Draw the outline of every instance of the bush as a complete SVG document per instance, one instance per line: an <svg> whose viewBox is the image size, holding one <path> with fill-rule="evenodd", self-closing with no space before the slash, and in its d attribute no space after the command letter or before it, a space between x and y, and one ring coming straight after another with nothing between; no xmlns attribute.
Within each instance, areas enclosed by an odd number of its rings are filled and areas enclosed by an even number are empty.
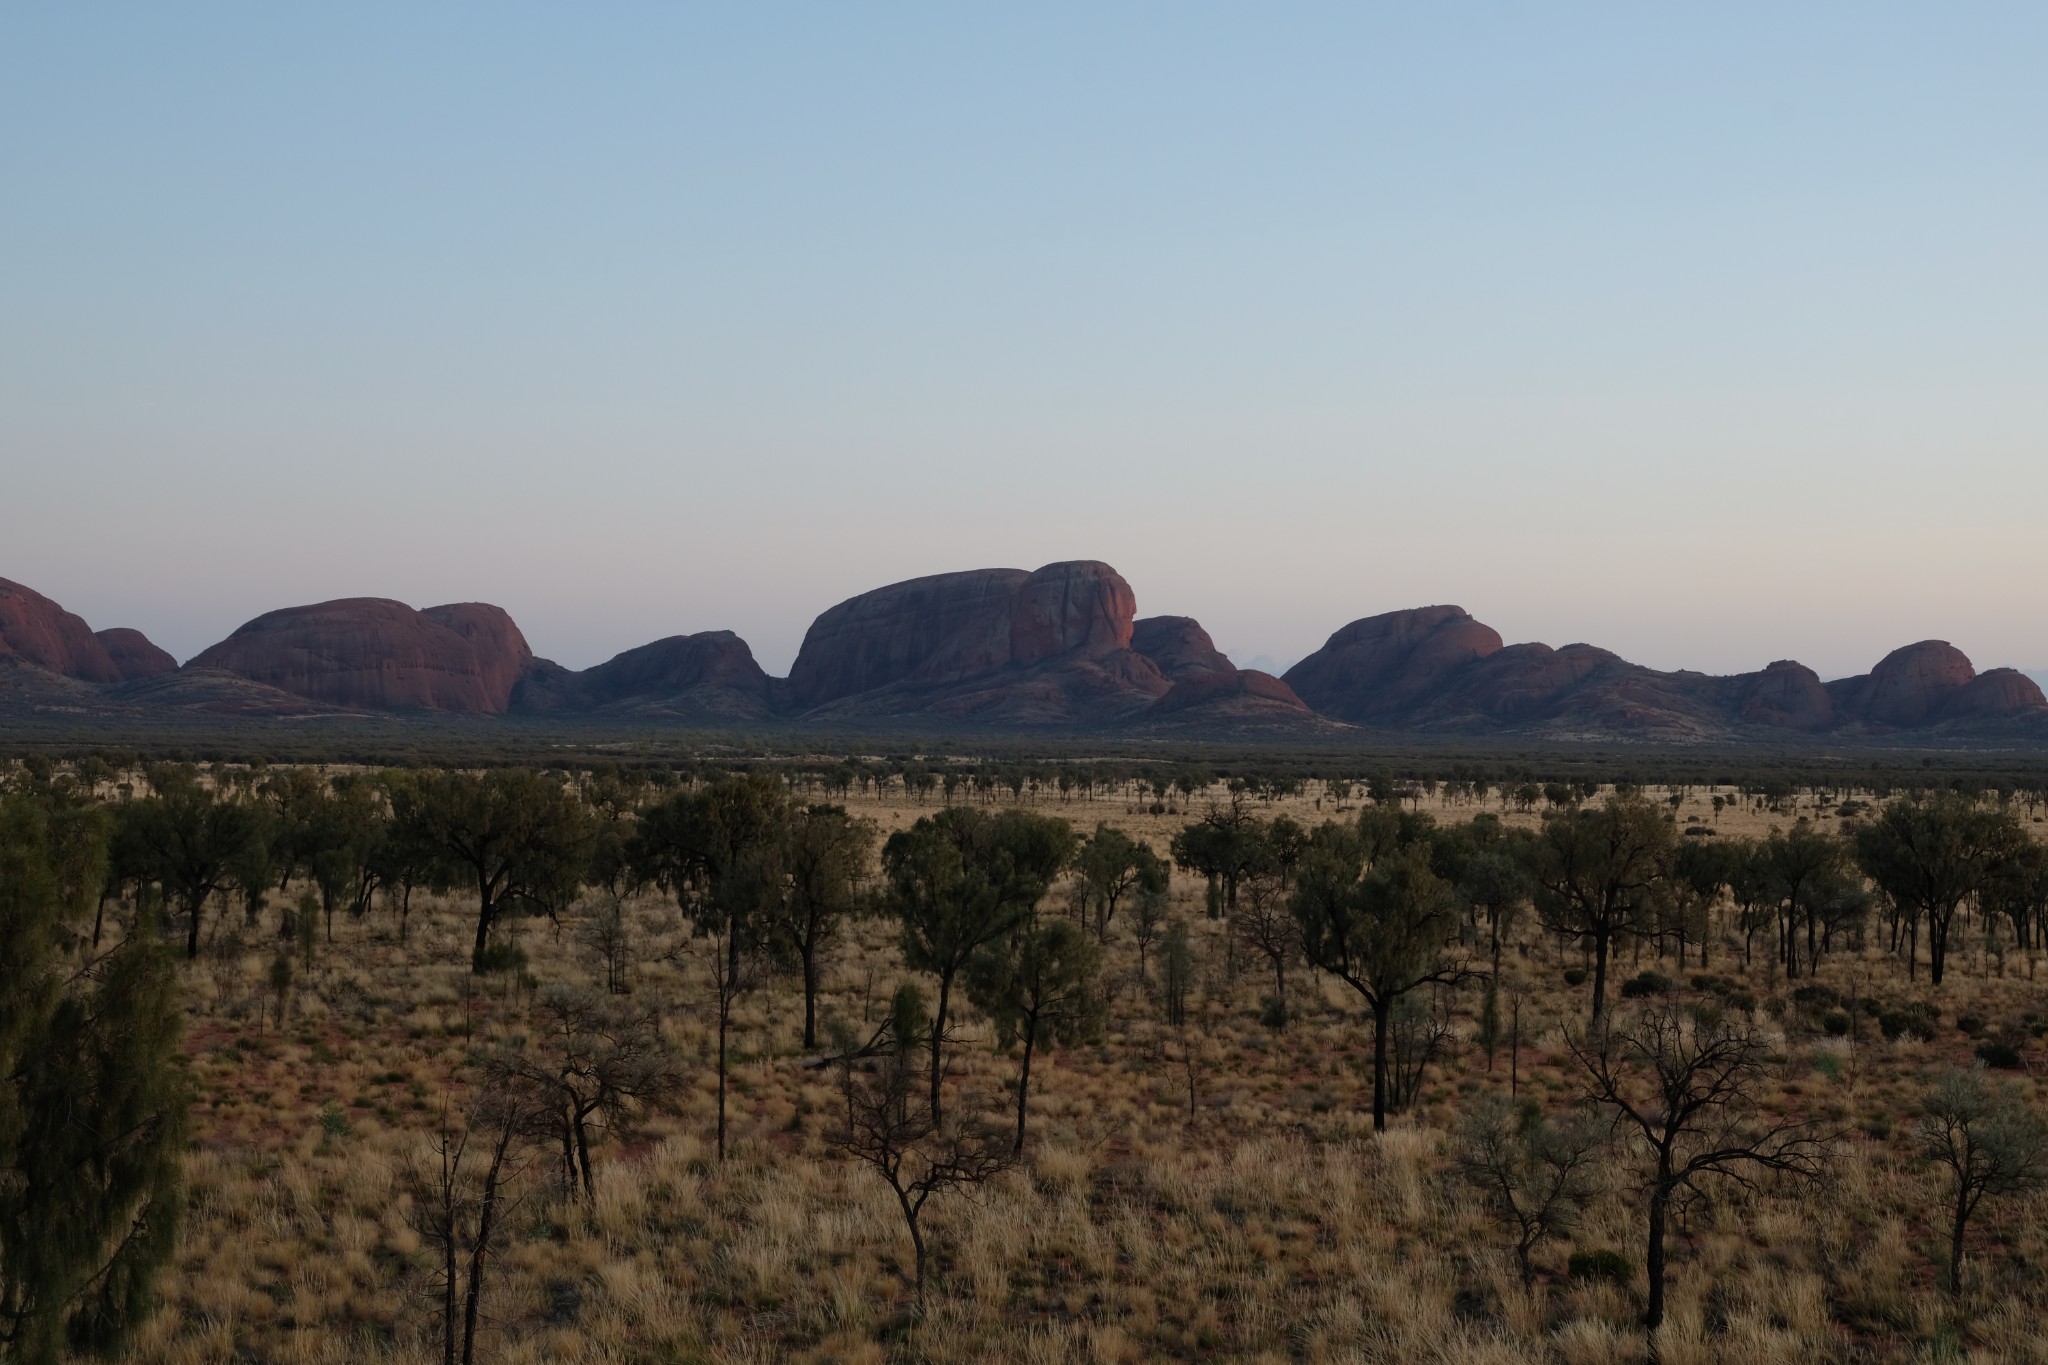
<svg viewBox="0 0 2048 1365"><path fill-rule="evenodd" d="M1879 1016L1880 1031L1888 1041L1908 1036L1923 1041L1931 1041L1935 1036L1936 1013L1927 1005L1915 1003L1900 1008L1884 1010Z"/></svg>
<svg viewBox="0 0 2048 1365"><path fill-rule="evenodd" d="M488 974L508 973L523 971L527 965L528 959L522 948L515 944L503 943L491 943L486 946L478 961L481 972Z"/></svg>
<svg viewBox="0 0 2048 1365"><path fill-rule="evenodd" d="M1956 1023L1958 1029L1966 1035L1973 1038L1981 1036L1985 1029L1985 1021L1981 1016L1973 1014L1966 1014L1958 1017Z"/></svg>
<svg viewBox="0 0 2048 1365"><path fill-rule="evenodd" d="M1795 989L1792 993L1792 1000L1804 1006L1816 1008L1832 1007L1840 1004L1840 998L1837 992L1830 987L1819 983L1809 983Z"/></svg>
<svg viewBox="0 0 2048 1365"><path fill-rule="evenodd" d="M1838 1037L1845 1036L1849 1031L1851 1020L1847 1012L1840 1009L1830 1009L1822 1017L1821 1024L1825 1032L1831 1036Z"/></svg>
<svg viewBox="0 0 2048 1365"><path fill-rule="evenodd" d="M1646 970L1621 985L1620 993L1625 998L1638 998L1669 993L1674 984L1670 978L1651 970Z"/></svg>
<svg viewBox="0 0 2048 1365"><path fill-rule="evenodd" d="M1584 984L1587 979L1587 973L1585 969L1575 967L1566 969L1563 974L1563 979L1568 986L1576 987Z"/></svg>
<svg viewBox="0 0 2048 1365"><path fill-rule="evenodd" d="M1592 1251L1575 1252L1569 1257L1568 1274L1574 1280L1604 1280L1624 1286L1630 1282L1633 1272L1632 1261L1624 1254L1611 1248Z"/></svg>
<svg viewBox="0 0 2048 1365"><path fill-rule="evenodd" d="M1988 1040L1977 1044L1975 1054L1987 1067L2003 1070L2019 1070L2023 1063L2018 1048L2006 1042Z"/></svg>
<svg viewBox="0 0 2048 1365"><path fill-rule="evenodd" d="M1753 1015L1757 1008L1757 999L1753 992L1741 989L1729 991L1725 997L1727 1005L1734 1009Z"/></svg>

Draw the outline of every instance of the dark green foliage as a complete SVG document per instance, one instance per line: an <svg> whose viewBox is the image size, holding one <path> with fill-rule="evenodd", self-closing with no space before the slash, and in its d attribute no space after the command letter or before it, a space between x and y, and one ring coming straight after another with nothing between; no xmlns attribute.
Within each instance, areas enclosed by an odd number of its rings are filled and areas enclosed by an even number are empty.
<svg viewBox="0 0 2048 1365"><path fill-rule="evenodd" d="M1424 985L1454 980L1459 974L1445 963L1443 953L1457 926L1456 895L1429 867L1426 843L1403 845L1398 836L1379 842L1332 824L1320 828L1303 860L1290 906L1300 928L1303 956L1356 991L1372 1013L1374 1026L1373 1111L1375 1131L1383 1130L1389 1103L1388 1028L1396 1005L1408 993ZM1373 808L1369 815L1387 814L1387 808Z"/></svg>
<svg viewBox="0 0 2048 1365"><path fill-rule="evenodd" d="M1669 977L1653 970L1644 970L1623 984L1619 993L1625 998L1639 998L1669 994L1674 984Z"/></svg>
<svg viewBox="0 0 2048 1365"><path fill-rule="evenodd" d="M410 783L390 788L397 837L411 848L432 848L461 869L480 899L471 963L472 973L483 974L494 925L507 911L553 911L572 897L585 875L594 838L591 820L575 793L549 776L523 769L494 769L480 776L459 772L422 772Z"/></svg>
<svg viewBox="0 0 2048 1365"><path fill-rule="evenodd" d="M196 770L184 765L152 764L147 775L156 794L120 807L127 845L136 851L137 873L161 884L167 899L175 900L187 916L187 956L197 958L204 908L209 898L232 880L237 867L245 864L262 833L262 823L251 806L202 782Z"/></svg>
<svg viewBox="0 0 2048 1365"><path fill-rule="evenodd" d="M987 945L971 960L966 980L970 998L992 1018L1000 1040L1022 1044L1022 1059L1017 1091L1015 1151L1021 1153L1025 1140L1027 1105L1033 1058L1037 1050L1066 1046L1095 1037L1103 1019L1103 1005L1095 989L1100 962L1098 950L1082 929L1066 920L1038 919L1025 923L1012 938Z"/></svg>
<svg viewBox="0 0 2048 1365"><path fill-rule="evenodd" d="M1633 1262L1624 1253L1612 1249L1572 1252L1568 1262L1568 1273L1572 1279L1584 1281L1606 1281L1625 1287L1633 1278Z"/></svg>
<svg viewBox="0 0 2048 1365"><path fill-rule="evenodd" d="M954 807L920 819L909 829L892 835L883 848L884 908L901 926L901 946L907 966L936 976L938 988L930 1035L930 1106L934 1122L941 1122L943 1057L953 986L970 961L982 948L1012 934L1028 917L1070 857L1075 839L1066 821L1014 809L993 815L972 808Z"/></svg>
<svg viewBox="0 0 2048 1365"><path fill-rule="evenodd" d="M1162 999L1167 1022L1178 1029L1186 1023L1189 996L1194 978L1194 957L1186 923L1177 918L1168 922L1161 949Z"/></svg>
<svg viewBox="0 0 2048 1365"><path fill-rule="evenodd" d="M1994 1040L1986 1040L1978 1044L1974 1050L1976 1057L1988 1067L2000 1070L2020 1070L2023 1066L2023 1058L2018 1048L2010 1043Z"/></svg>
<svg viewBox="0 0 2048 1365"><path fill-rule="evenodd" d="M0 1043L0 1297L0 1340L11 1360L53 1362L64 1348L114 1355L150 1309L153 1278L172 1254L182 1205L179 1159L187 1137L187 1087L178 1046L180 1023L175 970L152 925L145 920L87 976L60 950L66 924L85 908L70 881L82 853L66 812L28 795L0 799Z"/></svg>

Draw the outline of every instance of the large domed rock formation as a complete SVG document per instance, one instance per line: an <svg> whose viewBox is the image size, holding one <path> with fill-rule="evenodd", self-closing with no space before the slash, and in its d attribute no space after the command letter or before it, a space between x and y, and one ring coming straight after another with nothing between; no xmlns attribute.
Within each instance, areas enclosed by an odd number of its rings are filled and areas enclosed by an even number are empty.
<svg viewBox="0 0 2048 1365"><path fill-rule="evenodd" d="M94 633L124 681L132 682L176 672L178 665L175 658L149 640L141 631L129 628L111 628Z"/></svg>
<svg viewBox="0 0 2048 1365"><path fill-rule="evenodd" d="M122 681L122 671L84 620L38 592L7 579L0 579L0 654L62 676L89 683L106 684Z"/></svg>
<svg viewBox="0 0 2048 1365"><path fill-rule="evenodd" d="M1007 724L1039 724L1106 717L1144 706L1170 687L1153 663L1130 649L1136 595L1113 568L1097 561L1067 561L1036 570L987 569L937 575L886 586L849 599L821 614L808 631L789 677L790 694L799 709L844 715L937 714Z"/></svg>
<svg viewBox="0 0 2048 1365"><path fill-rule="evenodd" d="M1945 641L1927 640L1896 649L1884 657L1869 674L1837 681L1828 688L1842 717L1890 728L1920 727L1936 721L1950 697L1974 679L1975 669L1966 655Z"/></svg>
<svg viewBox="0 0 2048 1365"><path fill-rule="evenodd" d="M259 616L189 662L188 669L215 669L301 697L344 708L500 714L508 709L514 686L533 660L519 628L500 609L475 602L418 610L388 599L353 598L282 609Z"/></svg>
<svg viewBox="0 0 2048 1365"><path fill-rule="evenodd" d="M1283 679L1311 708L1343 719L1368 724L1392 722L1439 691L1467 665L1503 650L1501 636L1458 606L1442 605L1386 613L1354 621L1333 634L1322 649L1298 662Z"/></svg>
<svg viewBox="0 0 2048 1365"><path fill-rule="evenodd" d="M731 631L709 631L669 637L626 651L590 669L574 673L545 660L537 662L513 693L512 710L523 713L570 711L629 710L642 714L709 721L765 718L774 707L780 685L760 668L746 642Z"/></svg>
<svg viewBox="0 0 2048 1365"><path fill-rule="evenodd" d="M2048 698L2032 678L2012 668L1989 669L1949 694L1942 704L1940 716L1944 720L2005 719L2048 712Z"/></svg>
<svg viewBox="0 0 2048 1365"><path fill-rule="evenodd" d="M1183 616L1156 616L1133 622L1130 647L1153 662L1170 682L1236 671L1234 664L1216 648L1210 635L1195 619Z"/></svg>

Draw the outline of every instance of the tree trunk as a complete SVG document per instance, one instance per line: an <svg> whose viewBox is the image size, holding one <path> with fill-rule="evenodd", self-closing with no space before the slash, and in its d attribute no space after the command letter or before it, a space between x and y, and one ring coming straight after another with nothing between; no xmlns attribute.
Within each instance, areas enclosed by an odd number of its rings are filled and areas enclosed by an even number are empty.
<svg viewBox="0 0 2048 1365"><path fill-rule="evenodd" d="M815 943L806 943L802 949L802 959L804 994L804 1013L803 1046L806 1050L816 1050L816 1003L818 991L818 975Z"/></svg>
<svg viewBox="0 0 2048 1365"><path fill-rule="evenodd" d="M443 1365L455 1365L457 1354L457 1249L454 1202L453 1175L445 1169L447 1156L444 1150L443 1200L441 1227L443 1243L444 1277L443 1307L444 1319ZM443 1139L445 1144L446 1131L444 1126Z"/></svg>
<svg viewBox="0 0 2048 1365"><path fill-rule="evenodd" d="M1649 1208L1649 1221L1646 1265L1648 1280L1648 1302L1644 1323L1653 1335L1661 1325L1664 1314L1664 1242L1669 1193L1660 1186L1652 1193Z"/></svg>
<svg viewBox="0 0 2048 1365"><path fill-rule="evenodd" d="M949 1003L951 974L940 976L939 994L929 1042L930 1062L929 1091L929 1110L932 1124L936 1128L941 1124L941 1050Z"/></svg>
<svg viewBox="0 0 2048 1365"><path fill-rule="evenodd" d="M190 899L189 906L188 941L188 959L196 959L199 947L200 929L206 895L203 893Z"/></svg>
<svg viewBox="0 0 2048 1365"><path fill-rule="evenodd" d="M574 1125L576 1153L582 1184L586 1199L594 1200L594 1179L588 1147L585 1111L575 1110Z"/></svg>
<svg viewBox="0 0 2048 1365"><path fill-rule="evenodd" d="M1592 1019L1596 1022L1601 1018L1605 1007L1605 993L1611 928L1603 926L1595 935L1595 958L1592 1001Z"/></svg>
<svg viewBox="0 0 2048 1365"><path fill-rule="evenodd" d="M464 1312L462 1365L473 1365L476 1331L479 1319L481 1292L488 1252L493 1235L499 1195L499 1183L504 1154L504 1144L501 1140L486 1174L476 1239L471 1256Z"/></svg>
<svg viewBox="0 0 2048 1365"><path fill-rule="evenodd" d="M1035 1017L1027 1018L1023 1055L1018 1088L1017 1121L1013 1154L1022 1155L1025 1142L1028 1090L1035 1045Z"/></svg>
<svg viewBox="0 0 2048 1365"><path fill-rule="evenodd" d="M1391 1000L1374 1000L1373 1005L1374 1035L1373 1126L1375 1133L1384 1132L1386 1107L1387 1039Z"/></svg>
<svg viewBox="0 0 2048 1365"><path fill-rule="evenodd" d="M1962 1291L1962 1268L1964 1249L1964 1237L1969 1210L1966 1189L1958 1188L1953 1219L1950 1250L1949 1281L1951 1293L1959 1298Z"/></svg>
<svg viewBox="0 0 2048 1365"><path fill-rule="evenodd" d="M489 935L496 908L486 899L480 906L472 954L472 975L482 975L484 968L485 955L489 945Z"/></svg>

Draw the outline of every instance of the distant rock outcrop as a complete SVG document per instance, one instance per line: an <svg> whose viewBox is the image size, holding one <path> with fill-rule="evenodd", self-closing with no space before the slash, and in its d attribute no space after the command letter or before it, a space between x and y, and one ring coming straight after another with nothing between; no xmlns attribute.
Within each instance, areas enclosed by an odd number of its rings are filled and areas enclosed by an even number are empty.
<svg viewBox="0 0 2048 1365"><path fill-rule="evenodd" d="M84 620L38 592L10 580L0 579L0 654L62 676L89 683L106 684L122 681L122 671Z"/></svg>
<svg viewBox="0 0 2048 1365"><path fill-rule="evenodd" d="M1919 727L1937 720L1947 699L1973 680L1976 672L1969 659L1946 641L1926 640L1894 650L1876 665L1869 674L1840 680L1828 686L1838 712L1845 718L1893 728Z"/></svg>
<svg viewBox="0 0 2048 1365"><path fill-rule="evenodd" d="M1725 676L1652 670L1590 645L1501 644L1498 634L1455 607L1430 607L1366 618L1340 629L1321 650L1290 669L1286 680L1316 710L1361 724L1422 732L1475 733L1507 729L1572 739L1610 735L1669 741L1767 737L1770 732L1835 733L1921 728L1950 722L1982 724L2048 713L2039 688L2025 675L2006 668L1978 677L1967 658L1945 642L1927 641L1892 652L1870 674L1824 684L1811 668L1781 660L1756 673Z"/></svg>
<svg viewBox="0 0 2048 1365"><path fill-rule="evenodd" d="M760 668L746 642L729 630L668 637L624 652L588 670L574 673L546 660L537 661L514 691L511 709L521 713L628 710L643 714L713 721L763 718L774 710L780 685Z"/></svg>
<svg viewBox="0 0 2048 1365"><path fill-rule="evenodd" d="M988 569L932 576L887 586L849 599L821 614L807 633L789 677L793 705L828 717L931 714L998 724L1028 725L1103 720L1144 707L1171 686L1152 661L1130 649L1136 596L1115 569L1096 561L1068 561L1036 570Z"/></svg>
<svg viewBox="0 0 2048 1365"><path fill-rule="evenodd" d="M177 671L178 664L175 658L149 640L141 631L129 628L111 628L94 633L124 681L133 682Z"/></svg>
<svg viewBox="0 0 2048 1365"><path fill-rule="evenodd" d="M1948 695L1941 705L1941 720L2003 719L2048 713L2048 699L2034 679L2013 668L1995 668L1980 674Z"/></svg>
<svg viewBox="0 0 2048 1365"><path fill-rule="evenodd" d="M294 695L337 707L500 715L508 709L513 689L533 660L518 627L500 609L476 602L419 610L388 599L354 598L278 610L259 616L188 663L186 668L219 670Z"/></svg>
<svg viewBox="0 0 2048 1365"><path fill-rule="evenodd" d="M1322 649L1295 664L1283 679L1299 697L1318 711L1360 724L1386 723L1425 701L1465 666L1503 650L1501 637L1460 607L1445 605L1391 612L1355 621L1333 634ZM1524 680L1517 684L1525 692L1530 685L1527 679L1543 673L1549 662L1547 649L1543 660L1519 655L1503 673Z"/></svg>
<svg viewBox="0 0 2048 1365"><path fill-rule="evenodd" d="M982 569L909 580L850 597L814 620L787 681L766 675L744 640L727 630L668 636L577 673L535 656L508 613L487 603L456 603L419 610L382 598L344 599L264 613L183 666L134 629L98 631L36 591L0 578L0 715L63 727L93 716L139 725L204 715L367 723L367 711L563 717L696 725L897 726L1059 730L1197 740L1249 737L1339 739L1354 725L1418 736L1513 734L1547 739L1765 743L1826 736L1832 744L1919 734L1937 742L2048 745L2048 699L2033 679L2009 667L1979 673L1958 648L1934 639L1895 649L1866 674L1829 682L1790 659L1732 677L1649 669L1589 644L1512 643L1456 605L1387 612L1348 623L1282 678L1235 667L1193 617L1137 617L1133 589L1109 564L1079 559L1034 570Z"/></svg>
<svg viewBox="0 0 2048 1365"><path fill-rule="evenodd" d="M1157 616L1134 621L1129 647L1150 659L1170 682L1236 671L1234 664L1216 648L1208 632L1193 618L1181 616Z"/></svg>

